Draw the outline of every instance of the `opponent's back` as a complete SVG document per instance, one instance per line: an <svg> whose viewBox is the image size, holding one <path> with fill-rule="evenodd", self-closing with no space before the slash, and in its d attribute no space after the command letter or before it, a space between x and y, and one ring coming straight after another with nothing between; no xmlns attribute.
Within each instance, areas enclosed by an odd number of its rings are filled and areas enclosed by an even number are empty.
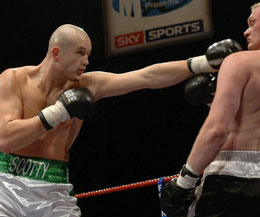
<svg viewBox="0 0 260 217"><path fill-rule="evenodd" d="M258 100L260 93L260 51L244 51L233 55L226 60L223 65L222 70L222 78L219 79L221 83L218 88L228 89L227 94L234 91L234 95L230 94L229 99L231 107L226 109L232 109L232 106L237 109L234 117L229 127L229 134L226 142L223 148L224 150L228 149L235 150L260 150L260 100ZM232 73L231 77L228 75L224 75L224 73ZM227 81L221 81L227 77ZM224 87L229 85L230 87ZM231 78L233 75L233 79Z"/></svg>

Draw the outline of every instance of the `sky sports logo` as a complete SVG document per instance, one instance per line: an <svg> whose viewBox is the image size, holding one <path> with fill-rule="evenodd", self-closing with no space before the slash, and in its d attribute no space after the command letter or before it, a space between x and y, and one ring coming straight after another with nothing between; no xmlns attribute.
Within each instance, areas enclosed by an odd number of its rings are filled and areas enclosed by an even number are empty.
<svg viewBox="0 0 260 217"><path fill-rule="evenodd" d="M139 32L130 33L122 35L116 36L115 37L115 46L116 48L120 48L127 47L139 44L144 44L144 33L143 31L139 31Z"/></svg>
<svg viewBox="0 0 260 217"><path fill-rule="evenodd" d="M112 3L113 9L118 13L124 16L133 17L145 17L156 16L164 14L172 11L184 6L192 1L193 0L113 0Z"/></svg>
<svg viewBox="0 0 260 217"><path fill-rule="evenodd" d="M115 46L116 48L120 48L132 46L140 44L148 43L151 42L161 40L177 37L183 36L196 33L202 32L204 31L203 24L203 20L194 20L196 21L187 22L173 25L156 28L155 29L145 30L145 32L141 31L115 36Z"/></svg>

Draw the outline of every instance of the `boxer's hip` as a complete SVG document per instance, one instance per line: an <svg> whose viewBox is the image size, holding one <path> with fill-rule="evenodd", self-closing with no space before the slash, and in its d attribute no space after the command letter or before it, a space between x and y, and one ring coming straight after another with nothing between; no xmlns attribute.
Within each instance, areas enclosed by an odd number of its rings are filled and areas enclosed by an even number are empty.
<svg viewBox="0 0 260 217"><path fill-rule="evenodd" d="M11 154L5 154L0 151L0 173L6 173L21 177L42 181L54 183L69 183L68 172L68 167L66 162L54 160L39 158L31 157L27 157Z"/></svg>

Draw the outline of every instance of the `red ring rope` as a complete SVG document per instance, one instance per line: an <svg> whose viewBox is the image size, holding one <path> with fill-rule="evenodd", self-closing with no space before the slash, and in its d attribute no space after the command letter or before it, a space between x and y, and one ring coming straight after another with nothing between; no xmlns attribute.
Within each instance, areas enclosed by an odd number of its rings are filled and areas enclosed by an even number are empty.
<svg viewBox="0 0 260 217"><path fill-rule="evenodd" d="M112 193L117 192L124 191L132 189L140 188L157 184L159 179L160 178L155 178L157 179L148 180L134 183L118 186L107 188L99 190L92 191L84 193L77 194L73 195L78 199L97 196ZM163 181L166 182L172 179L173 178L178 177L178 175L174 175L172 176L168 176L163 178Z"/></svg>

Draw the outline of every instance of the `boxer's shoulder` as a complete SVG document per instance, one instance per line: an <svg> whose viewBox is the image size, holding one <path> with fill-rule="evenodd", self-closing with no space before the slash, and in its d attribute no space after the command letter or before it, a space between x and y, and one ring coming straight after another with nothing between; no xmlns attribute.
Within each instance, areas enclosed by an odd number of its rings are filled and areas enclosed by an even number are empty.
<svg viewBox="0 0 260 217"><path fill-rule="evenodd" d="M22 66L24 67L9 68L5 70L1 73L1 77L0 78L1 80L6 79L10 81L20 80L18 81L22 82L29 77L32 77L38 70L36 66Z"/></svg>

